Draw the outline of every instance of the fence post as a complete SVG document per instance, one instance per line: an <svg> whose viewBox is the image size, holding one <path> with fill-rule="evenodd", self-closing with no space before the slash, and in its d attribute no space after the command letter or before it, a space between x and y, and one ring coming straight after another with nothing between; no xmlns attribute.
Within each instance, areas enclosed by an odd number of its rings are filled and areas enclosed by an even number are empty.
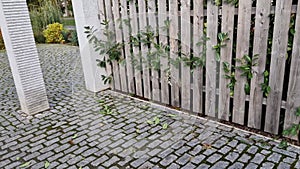
<svg viewBox="0 0 300 169"><path fill-rule="evenodd" d="M104 84L101 79L101 75L106 75L107 74L104 68L97 67L96 59L101 59L100 55L94 51L93 46L89 43L85 33L84 26L93 26L99 30L100 26L100 20L105 18L100 18L99 10L98 5L98 0L72 0L74 14L76 25L76 29L78 36L82 64L85 81L86 89L94 92L98 92L109 87Z"/></svg>
<svg viewBox="0 0 300 169"><path fill-rule="evenodd" d="M16 1L8 0L2 0L0 3L0 27L1 27L8 56L16 88L22 111L29 114L34 114L49 109L49 105L42 73L36 47L34 40L32 28L30 21L29 13L27 5L26 0L20 0Z"/></svg>

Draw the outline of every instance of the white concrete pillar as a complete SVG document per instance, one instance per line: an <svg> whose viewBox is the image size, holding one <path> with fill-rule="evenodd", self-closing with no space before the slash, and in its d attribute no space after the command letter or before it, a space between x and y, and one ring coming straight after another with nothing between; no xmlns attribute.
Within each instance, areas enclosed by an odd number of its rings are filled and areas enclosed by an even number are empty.
<svg viewBox="0 0 300 169"><path fill-rule="evenodd" d="M98 0L72 0L74 16L76 24L76 28L78 37L81 56L86 87L88 91L89 90L93 92L98 92L109 87L104 84L101 78L101 75L106 75L105 69L97 66L96 59L100 59L99 54L94 51L92 44L89 44L88 40L86 36L88 36L84 32L84 26L93 26L99 30L100 30L101 24L99 16ZM104 20L104 18L101 19Z"/></svg>
<svg viewBox="0 0 300 169"><path fill-rule="evenodd" d="M0 0L0 24L9 60L10 65L16 88L22 111L29 114L33 114L49 109L49 106L44 82L34 38L27 5L26 0Z"/></svg>

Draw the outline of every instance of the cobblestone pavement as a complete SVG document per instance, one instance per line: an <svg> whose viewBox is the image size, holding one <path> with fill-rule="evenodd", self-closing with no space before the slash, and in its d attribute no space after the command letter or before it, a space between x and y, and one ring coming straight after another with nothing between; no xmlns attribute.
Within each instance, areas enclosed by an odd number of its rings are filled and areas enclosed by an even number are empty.
<svg viewBox="0 0 300 169"><path fill-rule="evenodd" d="M217 169L226 168L236 169L241 168L278 168L282 169L289 168L300 168L300 163L299 159L300 149L296 147L290 146L286 149L280 149L276 141L214 122L193 116L109 91L95 94L83 90L83 81L78 53L78 48L60 45L39 45L39 51L51 106L51 110L38 114L33 117L24 115L19 112L19 105L8 64L6 54L0 54L0 73L1 77L0 102L0 168L121 168L168 168L172 169L181 168L191 169L196 168L213 168Z"/></svg>

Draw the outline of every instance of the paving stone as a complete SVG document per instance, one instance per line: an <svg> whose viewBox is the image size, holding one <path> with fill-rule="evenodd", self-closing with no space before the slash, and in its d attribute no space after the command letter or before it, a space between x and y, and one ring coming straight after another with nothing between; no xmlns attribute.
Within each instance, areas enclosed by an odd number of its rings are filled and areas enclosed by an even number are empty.
<svg viewBox="0 0 300 169"><path fill-rule="evenodd" d="M193 164L191 163L186 164L183 168L182 166L182 169L193 169L197 167Z"/></svg>
<svg viewBox="0 0 300 169"><path fill-rule="evenodd" d="M175 150L175 154L176 154L180 156L180 155L185 153L191 149L190 147L186 146L182 146L181 148L176 151Z"/></svg>
<svg viewBox="0 0 300 169"><path fill-rule="evenodd" d="M180 169L181 168L178 164L174 163L173 163L168 167L166 168L169 169Z"/></svg>
<svg viewBox="0 0 300 169"><path fill-rule="evenodd" d="M206 169L210 168L210 166L206 164L202 164L198 166L197 169Z"/></svg>
<svg viewBox="0 0 300 169"><path fill-rule="evenodd" d="M237 160L244 163L248 163L248 162L251 158L252 157L246 154L244 154Z"/></svg>
<svg viewBox="0 0 300 169"><path fill-rule="evenodd" d="M257 169L258 167L258 165L253 163L249 163L246 167L245 169Z"/></svg>
<svg viewBox="0 0 300 169"><path fill-rule="evenodd" d="M160 161L160 163L161 165L166 167L167 166L169 165L177 159L178 157L172 154L164 158L162 159L164 160Z"/></svg>
<svg viewBox="0 0 300 169"><path fill-rule="evenodd" d="M54 153L50 151L47 152L38 156L37 159L41 161L46 159L47 158L53 155L54 155Z"/></svg>
<svg viewBox="0 0 300 169"><path fill-rule="evenodd" d="M109 159L109 157L105 155L103 156L102 156L99 158L98 158L92 162L91 163L92 166L97 167L95 166L100 166L100 164L101 164Z"/></svg>
<svg viewBox="0 0 300 169"><path fill-rule="evenodd" d="M264 163L263 163L261 168L266 169L274 168L275 164L270 162L266 162ZM280 167L280 169L281 169L281 168Z"/></svg>
<svg viewBox="0 0 300 169"><path fill-rule="evenodd" d="M193 150L189 152L191 155L195 156L197 154L202 150L202 146L201 145L197 145L197 146L193 148Z"/></svg>
<svg viewBox="0 0 300 169"><path fill-rule="evenodd" d="M216 154L218 153L214 154L207 159L207 162L211 163L212 164L213 164L218 161L218 160L222 158L222 155L220 154Z"/></svg>
<svg viewBox="0 0 300 169"><path fill-rule="evenodd" d="M226 154L232 150L232 148L227 146L225 146L219 150L217 151L223 154Z"/></svg>
<svg viewBox="0 0 300 169"><path fill-rule="evenodd" d="M113 165L113 164L118 162L118 161L121 159L115 156L114 156L102 164L104 167L109 167Z"/></svg>
<svg viewBox="0 0 300 169"><path fill-rule="evenodd" d="M267 159L269 161L277 163L279 162L282 156L282 155L276 153L272 153Z"/></svg>
<svg viewBox="0 0 300 169"><path fill-rule="evenodd" d="M246 151L251 154L255 154L258 150L258 147L254 146L252 146Z"/></svg>
<svg viewBox="0 0 300 169"><path fill-rule="evenodd" d="M230 152L225 158L227 160L231 162L232 164L239 156L239 154L234 152Z"/></svg>
<svg viewBox="0 0 300 169"><path fill-rule="evenodd" d="M191 162L198 165L207 157L203 155L199 155L191 158Z"/></svg>
<svg viewBox="0 0 300 169"><path fill-rule="evenodd" d="M283 159L283 162L290 164L294 163L294 162L297 160L289 157L287 157Z"/></svg>
<svg viewBox="0 0 300 169"><path fill-rule="evenodd" d="M239 162L237 162L233 163L232 165L230 165L228 169L243 169L244 168L244 164Z"/></svg>
<svg viewBox="0 0 300 169"><path fill-rule="evenodd" d="M179 165L183 165L190 161L192 156L188 154L185 154L182 156L176 161Z"/></svg>
<svg viewBox="0 0 300 169"><path fill-rule="evenodd" d="M147 161L150 157L146 155L144 155L144 156L130 163L131 166L135 168L139 167L141 165Z"/></svg>
<svg viewBox="0 0 300 169"><path fill-rule="evenodd" d="M300 169L300 160L298 160L294 167L297 169Z"/></svg>
<svg viewBox="0 0 300 169"><path fill-rule="evenodd" d="M227 167L229 164L229 162L223 161L219 161L210 168L212 169L223 169L227 168Z"/></svg>
<svg viewBox="0 0 300 169"><path fill-rule="evenodd" d="M259 153L257 153L251 161L252 162L258 164L260 164L265 158L265 156Z"/></svg>

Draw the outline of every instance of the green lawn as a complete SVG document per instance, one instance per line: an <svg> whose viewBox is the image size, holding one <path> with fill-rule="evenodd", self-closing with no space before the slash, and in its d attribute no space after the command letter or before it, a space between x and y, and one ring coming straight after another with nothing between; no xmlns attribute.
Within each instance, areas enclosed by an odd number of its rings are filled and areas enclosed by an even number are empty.
<svg viewBox="0 0 300 169"><path fill-rule="evenodd" d="M62 24L65 26L75 26L75 19L73 18L63 18L62 20Z"/></svg>

